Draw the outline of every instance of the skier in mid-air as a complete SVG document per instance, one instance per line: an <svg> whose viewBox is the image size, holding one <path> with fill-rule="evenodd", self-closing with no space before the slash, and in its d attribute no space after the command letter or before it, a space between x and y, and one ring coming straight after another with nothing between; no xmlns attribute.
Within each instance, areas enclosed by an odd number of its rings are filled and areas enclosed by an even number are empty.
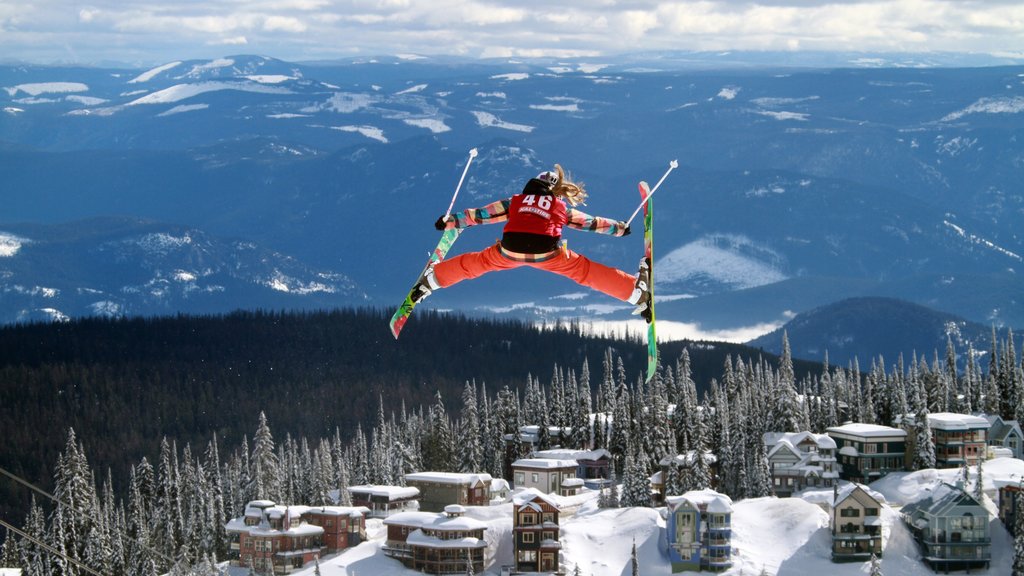
<svg viewBox="0 0 1024 576"><path fill-rule="evenodd" d="M630 227L624 222L590 215L574 207L585 203L587 194L582 184L569 180L560 165L556 164L555 171L546 171L529 180L521 193L477 209L469 209L439 218L434 226L439 230L500 222L505 222L502 239L494 245L481 251L462 254L427 267L413 289L412 302L419 302L434 291L494 271L529 266L552 272L636 306L635 312L651 322L649 282L648 274L650 267L646 259L641 260L638 274L634 275L593 261L560 243L563 226L621 237L630 234Z"/></svg>

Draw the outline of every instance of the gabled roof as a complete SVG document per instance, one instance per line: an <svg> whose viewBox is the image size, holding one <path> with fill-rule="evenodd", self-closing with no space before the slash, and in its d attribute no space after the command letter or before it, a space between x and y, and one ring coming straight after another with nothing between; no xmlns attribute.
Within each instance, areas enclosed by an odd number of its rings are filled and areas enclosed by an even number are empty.
<svg viewBox="0 0 1024 576"><path fill-rule="evenodd" d="M836 508L846 500L852 497L860 503L873 502L879 506L886 501L883 495L870 489L869 487L858 483L843 483L838 487L833 505Z"/></svg>
<svg viewBox="0 0 1024 576"><path fill-rule="evenodd" d="M959 506L970 506L978 508L982 514L988 515L988 511L969 493L960 487L941 482L935 485L930 491L928 495L914 502L904 505L900 511L905 515L919 514L934 517L944 517L950 515L951 510Z"/></svg>
<svg viewBox="0 0 1024 576"><path fill-rule="evenodd" d="M535 488L528 488L520 491L512 496L512 501L515 508L519 510L533 502L540 500L557 509L561 508L559 501L553 495L545 494Z"/></svg>

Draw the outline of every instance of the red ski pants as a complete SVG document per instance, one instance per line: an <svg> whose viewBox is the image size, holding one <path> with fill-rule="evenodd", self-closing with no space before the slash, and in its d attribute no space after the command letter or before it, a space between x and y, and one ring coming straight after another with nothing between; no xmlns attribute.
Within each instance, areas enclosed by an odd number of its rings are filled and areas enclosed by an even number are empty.
<svg viewBox="0 0 1024 576"><path fill-rule="evenodd" d="M481 251L462 254L442 261L434 266L434 276L440 286L445 288L467 279L476 278L489 272L517 268L523 266L531 266L570 278L578 284L589 287L626 302L632 294L635 284L635 277L625 272L593 261L584 256L570 250L560 250L545 254L523 254L506 251L498 243Z"/></svg>

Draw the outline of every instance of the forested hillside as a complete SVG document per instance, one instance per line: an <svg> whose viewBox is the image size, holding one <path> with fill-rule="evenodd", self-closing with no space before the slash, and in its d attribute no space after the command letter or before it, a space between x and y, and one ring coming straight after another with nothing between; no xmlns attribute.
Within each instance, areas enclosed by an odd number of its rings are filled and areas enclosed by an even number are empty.
<svg viewBox="0 0 1024 576"><path fill-rule="evenodd" d="M227 316L81 320L65 323L9 326L0 329L0 434L8 448L0 453L0 466L46 487L51 481L59 453L65 448L67 429L73 428L98 476L111 469L117 490L123 491L128 469L145 456L155 459L164 436L183 446L203 447L217 434L220 441L233 446L252 433L255 416L264 411L280 437L332 437L336 432L350 440L360 422L369 430L381 400L389 409L413 411L431 404L439 391L451 410L461 408L460 392L468 381L484 386L493 397L500 389L525 390L529 376L548 382L555 370L580 370L585 360L596 370L607 350L620 359L630 381L640 376L646 362L645 347L639 340L619 340L585 336L578 325L540 331L522 322L491 322L424 311L413 319L398 342L387 331L386 313L378 310L339 310L319 313L238 312ZM698 390L720 375L727 355L757 360L760 351L731 344L678 342L661 345L662 359L670 366L688 346ZM30 494L9 480L0 482L0 510L5 518L20 517Z"/></svg>
<svg viewBox="0 0 1024 576"><path fill-rule="evenodd" d="M764 434L781 431L823 432L846 421L893 425L906 413L916 416L907 432L928 439L927 414L940 412L985 413L1020 419L1024 413L1024 378L1011 333L988 353L986 372L973 356L960 372L952 343L945 354L872 361L870 368L794 365L785 335L779 359L764 357L758 350L715 343L678 342L661 347L663 363L649 383L641 377L641 342L585 337L577 325L543 330L522 324L471 321L457 316L425 315L396 343L385 330L384 313L352 310L317 314L240 313L224 317L86 321L64 324L17 326L0 331L1 431L10 450L2 455L4 468L51 489L54 496L35 494L6 477L4 521L24 522L26 532L92 567L110 567L110 574L149 574L204 567L227 557L226 521L241 514L247 501L266 500L289 504L324 504L353 484L402 484L407 473L421 471L481 471L507 479L511 460L526 455L527 444L514 441L525 426L537 426L536 448L606 448L612 455L616 482L600 496L599 507L651 507L650 474L662 470L666 494L679 494L712 486L736 501L774 493ZM33 542L0 545L0 562L26 568L28 575L71 574L64 569L48 573L49 559ZM935 443L919 440L911 467L916 470L935 467Z"/></svg>

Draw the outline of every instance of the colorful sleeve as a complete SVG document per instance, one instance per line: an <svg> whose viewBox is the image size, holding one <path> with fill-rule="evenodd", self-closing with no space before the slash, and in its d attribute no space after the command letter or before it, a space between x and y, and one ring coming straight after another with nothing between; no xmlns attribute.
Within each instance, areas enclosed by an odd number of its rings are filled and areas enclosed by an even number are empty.
<svg viewBox="0 0 1024 576"><path fill-rule="evenodd" d="M626 227L625 222L613 220L608 218L597 216L592 216L582 211L569 206L567 209L567 225L572 228L604 234L616 236L623 236Z"/></svg>
<svg viewBox="0 0 1024 576"><path fill-rule="evenodd" d="M479 224L487 224L501 222L508 220L508 216L510 201L506 199L491 203L481 208L469 209L451 214L456 220L456 227L463 228Z"/></svg>

